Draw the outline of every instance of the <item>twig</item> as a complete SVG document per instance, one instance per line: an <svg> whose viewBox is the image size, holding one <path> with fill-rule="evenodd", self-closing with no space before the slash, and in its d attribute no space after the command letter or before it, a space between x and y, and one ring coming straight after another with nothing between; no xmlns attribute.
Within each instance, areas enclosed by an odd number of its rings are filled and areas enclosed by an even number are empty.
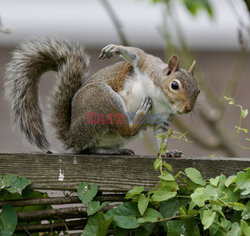
<svg viewBox="0 0 250 236"><path fill-rule="evenodd" d="M13 200L5 201L1 201L0 204L0 208L4 205L8 203L9 203L13 206L27 206L46 205L57 205L66 204L81 203L81 200L76 196L73 196L69 197L57 197L45 198L27 199ZM95 200L103 202L105 201L116 202L123 201L124 199L124 194L114 194L116 195L111 194L107 195L100 195L96 197L95 196Z"/></svg>
<svg viewBox="0 0 250 236"><path fill-rule="evenodd" d="M16 233L21 233L25 231L26 232L46 232L50 231L52 226L53 226L53 230L57 231L58 230L63 230L65 229L65 225L62 223L55 223L51 224L43 224L35 225L17 226L15 232ZM67 226L69 230L75 230L79 229L82 230L85 226L87 222L87 220L76 220L72 221L67 221Z"/></svg>
<svg viewBox="0 0 250 236"><path fill-rule="evenodd" d="M59 222L60 220L64 225L66 229L69 236L70 236L70 232L68 227L64 220L59 217L55 217L58 218Z"/></svg>
<svg viewBox="0 0 250 236"><path fill-rule="evenodd" d="M129 44L129 43L126 36L125 35L122 29L122 26L117 17L114 11L108 1L109 0L100 0L100 1L106 10L113 23L118 34L121 42L124 46L128 46Z"/></svg>
<svg viewBox="0 0 250 236"><path fill-rule="evenodd" d="M86 211L86 207L68 207L70 208L51 209L47 210L43 210L26 212L17 212L17 214L19 222L22 221L35 221L40 220L55 219L59 217L63 219L70 218L74 218L87 217Z"/></svg>

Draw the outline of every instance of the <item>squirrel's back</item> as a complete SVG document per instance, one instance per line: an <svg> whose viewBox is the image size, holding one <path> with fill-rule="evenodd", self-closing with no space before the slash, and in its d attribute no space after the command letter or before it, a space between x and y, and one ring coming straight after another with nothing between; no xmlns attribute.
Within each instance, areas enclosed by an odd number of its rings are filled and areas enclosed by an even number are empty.
<svg viewBox="0 0 250 236"><path fill-rule="evenodd" d="M39 103L38 90L38 85L40 77L44 72L51 70L58 71L59 74L52 100L52 114L51 123L56 129L57 137L62 140L67 145L69 131L71 119L71 102L74 95L81 86L82 80L86 75L86 68L88 65L89 58L84 49L81 45L75 43L73 44L52 38L45 38L22 44L13 54L11 62L7 65L5 82L6 96L11 101L12 116L14 122L26 136L29 142L37 145L40 149L44 149L48 148L49 144L45 136Z"/></svg>

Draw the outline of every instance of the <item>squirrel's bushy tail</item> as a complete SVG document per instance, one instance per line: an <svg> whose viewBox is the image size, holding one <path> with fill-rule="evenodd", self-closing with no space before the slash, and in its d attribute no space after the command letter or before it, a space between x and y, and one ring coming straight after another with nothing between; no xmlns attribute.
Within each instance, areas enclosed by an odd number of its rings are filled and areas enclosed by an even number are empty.
<svg viewBox="0 0 250 236"><path fill-rule="evenodd" d="M72 44L52 38L45 38L22 44L13 54L12 61L7 65L5 85L7 98L11 101L12 115L14 123L18 125L20 129L26 136L29 142L35 144L41 149L47 149L49 144L45 136L39 103L38 92L38 85L40 77L44 72L51 70L58 71L59 75L57 81L55 92L52 101L52 124L56 129L56 133L59 139L63 140L65 144L68 144L68 137L71 119L71 104L73 96L80 87L82 83L82 79L86 76L86 68L88 65L89 58L82 46L78 44Z"/></svg>

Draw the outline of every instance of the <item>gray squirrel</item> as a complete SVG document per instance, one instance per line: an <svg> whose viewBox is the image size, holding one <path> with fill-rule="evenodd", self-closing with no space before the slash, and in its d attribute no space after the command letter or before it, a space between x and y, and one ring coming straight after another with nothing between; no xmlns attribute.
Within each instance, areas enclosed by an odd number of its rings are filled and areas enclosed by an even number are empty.
<svg viewBox="0 0 250 236"><path fill-rule="evenodd" d="M51 114L50 121L56 132L57 138L62 141L66 148L72 148L75 152L105 154L133 154L132 150L121 148L149 126L153 126L155 135L167 132L171 118L176 113L182 114L192 111L200 90L193 76L195 65L195 60L188 71L179 67L179 60L177 55L172 55L167 64L157 57L148 54L138 48L121 46L112 44L103 47L99 59L109 58L117 54L125 60L106 67L88 78L89 57L83 46L77 43L71 43L50 37L31 41L20 45L18 49L14 51L11 62L7 65L5 85L6 94L11 103L12 115L14 122L25 135L28 141L43 150L48 150L49 144L45 135L39 103L38 88L40 76L47 71L58 71L56 87L51 102ZM161 140L156 138L158 149L160 148ZM157 114L161 119L156 122ZM148 117L154 118L147 123Z"/></svg>

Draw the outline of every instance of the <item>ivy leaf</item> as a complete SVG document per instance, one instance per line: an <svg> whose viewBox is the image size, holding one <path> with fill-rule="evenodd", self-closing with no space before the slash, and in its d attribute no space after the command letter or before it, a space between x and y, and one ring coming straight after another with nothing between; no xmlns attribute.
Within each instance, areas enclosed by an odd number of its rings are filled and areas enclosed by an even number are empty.
<svg viewBox="0 0 250 236"><path fill-rule="evenodd" d="M114 216L114 221L115 225L121 228L126 229L134 229L139 227L140 225L137 220L136 217L132 216L116 216L115 218Z"/></svg>
<svg viewBox="0 0 250 236"><path fill-rule="evenodd" d="M141 215L142 216L143 216L147 208L149 201L149 200L144 194L140 194L138 202L138 209Z"/></svg>
<svg viewBox="0 0 250 236"><path fill-rule="evenodd" d="M230 231L229 231L227 235L230 236L242 236L242 234L240 226L238 222L234 222L232 225L232 227Z"/></svg>
<svg viewBox="0 0 250 236"><path fill-rule="evenodd" d="M212 224L214 221L216 214L216 213L209 210L204 210L202 215L201 213L201 220L204 227L204 230L208 229Z"/></svg>
<svg viewBox="0 0 250 236"><path fill-rule="evenodd" d="M84 182L80 183L80 184L78 188L78 191L77 191L79 199L81 200L84 205L86 205L90 203L96 195L98 191L98 187L97 184L91 184L89 187L88 183Z"/></svg>
<svg viewBox="0 0 250 236"><path fill-rule="evenodd" d="M140 186L136 187L130 190L126 193L125 199L130 199L136 195L137 195L141 194L144 190L144 187L143 186Z"/></svg>
<svg viewBox="0 0 250 236"><path fill-rule="evenodd" d="M152 200L156 202L160 202L165 201L172 198L176 196L177 192L175 191L170 191L172 190L171 188L167 186L162 186L164 187L160 187L154 194L153 193Z"/></svg>
<svg viewBox="0 0 250 236"><path fill-rule="evenodd" d="M155 171L159 170L160 167L162 163L162 160L158 158L154 161L153 166L153 167Z"/></svg>
<svg viewBox="0 0 250 236"><path fill-rule="evenodd" d="M243 209L242 215L242 219L245 220L249 220L250 218L250 200L249 200L246 205L246 207L244 211Z"/></svg>
<svg viewBox="0 0 250 236"><path fill-rule="evenodd" d="M198 225L196 221L192 219L186 219L184 220L171 220L166 223L167 227L167 235L174 236L180 235L187 236L200 236L200 233Z"/></svg>
<svg viewBox="0 0 250 236"><path fill-rule="evenodd" d="M246 190L241 193L242 195L246 195L250 194L250 170L249 168L246 172L240 171L242 172L238 172L236 179L236 184L239 189L244 190Z"/></svg>
<svg viewBox="0 0 250 236"><path fill-rule="evenodd" d="M136 236L148 236L152 235L154 230L155 230L156 226L155 224L143 224L145 225L141 226L136 230L135 235ZM129 235L128 233L123 236L127 236Z"/></svg>
<svg viewBox="0 0 250 236"><path fill-rule="evenodd" d="M162 175L159 176L160 179L168 181L173 181L174 179L173 175L166 171L163 171Z"/></svg>
<svg viewBox="0 0 250 236"><path fill-rule="evenodd" d="M233 209L237 211L242 211L246 209L245 205L241 203L237 202L233 202L232 205L233 203Z"/></svg>
<svg viewBox="0 0 250 236"><path fill-rule="evenodd" d="M101 206L99 201L91 201L88 206L87 209L87 215L89 216L94 214L102 209L107 206L108 206L108 203L106 202L102 203L102 204Z"/></svg>
<svg viewBox="0 0 250 236"><path fill-rule="evenodd" d="M199 185L204 186L206 185L206 181L203 178L200 172L200 171L197 170L197 169L190 167L191 168L186 168L184 171L189 179L193 182Z"/></svg>
<svg viewBox="0 0 250 236"><path fill-rule="evenodd" d="M173 172L172 166L164 161L163 164L167 169L168 171Z"/></svg>
<svg viewBox="0 0 250 236"><path fill-rule="evenodd" d="M109 233L108 232L109 227L113 220L113 217L108 218L110 219L105 219L104 214L102 212L98 212L97 217L98 215L98 223L97 232L96 236L105 236Z"/></svg>
<svg viewBox="0 0 250 236"><path fill-rule="evenodd" d="M242 220L240 222L240 227L242 231L243 234L246 235L250 235L250 227L246 221Z"/></svg>
<svg viewBox="0 0 250 236"><path fill-rule="evenodd" d="M198 188L193 192L195 193L191 194L191 198L194 203L200 207L203 207L205 205L205 201L208 200L209 200L209 196L206 191L205 188Z"/></svg>
<svg viewBox="0 0 250 236"><path fill-rule="evenodd" d="M108 232L108 229L113 220L113 217L111 217L107 219L105 219L104 214L101 212L96 213L98 214L92 215L88 218L88 220L87 224L85 227L81 235L84 236L94 235L99 236L106 236Z"/></svg>
<svg viewBox="0 0 250 236"><path fill-rule="evenodd" d="M226 187L230 187L228 186L230 185L236 181L236 176L234 175L230 176L229 176L226 181L225 184Z"/></svg>
<svg viewBox="0 0 250 236"><path fill-rule="evenodd" d="M2 181L2 186L0 186L0 189L4 187L8 192L13 193L20 193L21 195L22 190L26 187L31 184L31 181L23 177L21 177L15 174L8 174L4 176Z"/></svg>
<svg viewBox="0 0 250 236"><path fill-rule="evenodd" d="M209 180L212 185L216 187L217 187L219 180L220 177L218 176L215 178L210 178L210 180Z"/></svg>
<svg viewBox="0 0 250 236"><path fill-rule="evenodd" d="M124 229L134 229L139 227L140 225L137 220L137 219L135 218L140 216L139 210L138 212L137 204L133 202L126 202L128 203L124 203L112 209L105 214L105 219L109 218L112 216L114 216L113 223L117 226Z"/></svg>
<svg viewBox="0 0 250 236"><path fill-rule="evenodd" d="M148 223L146 222L152 223L154 223L158 222L161 218L162 220L162 217L160 213L156 210L152 208L148 208L145 213L143 217L139 218L138 219L138 223Z"/></svg>
<svg viewBox="0 0 250 236"><path fill-rule="evenodd" d="M2 213L0 217L0 221L2 225L0 226L2 226L0 231L0 235L6 236L10 236L13 235L14 232L17 224L17 215L14 209L10 204L7 204L2 207Z"/></svg>
<svg viewBox="0 0 250 236"><path fill-rule="evenodd" d="M244 119L248 114L248 109L242 109L241 114Z"/></svg>

